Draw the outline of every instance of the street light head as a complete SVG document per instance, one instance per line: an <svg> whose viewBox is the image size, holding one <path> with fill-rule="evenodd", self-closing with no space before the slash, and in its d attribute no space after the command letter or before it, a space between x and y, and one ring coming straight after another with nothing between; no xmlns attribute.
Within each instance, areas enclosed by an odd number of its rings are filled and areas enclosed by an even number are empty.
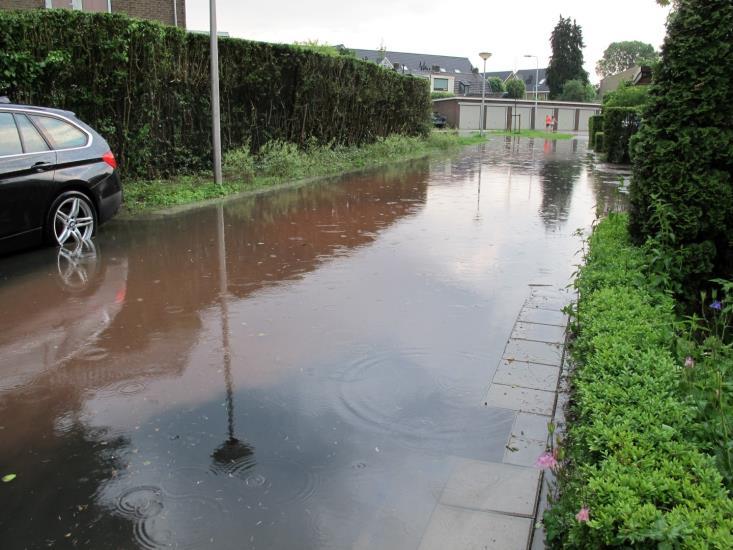
<svg viewBox="0 0 733 550"><path fill-rule="evenodd" d="M483 52L479 53L479 55L484 61L488 60L491 56L493 54L486 52Z"/></svg>
<svg viewBox="0 0 733 550"><path fill-rule="evenodd" d="M525 58L529 58L536 57L536 56L529 54L525 54L524 56Z"/></svg>

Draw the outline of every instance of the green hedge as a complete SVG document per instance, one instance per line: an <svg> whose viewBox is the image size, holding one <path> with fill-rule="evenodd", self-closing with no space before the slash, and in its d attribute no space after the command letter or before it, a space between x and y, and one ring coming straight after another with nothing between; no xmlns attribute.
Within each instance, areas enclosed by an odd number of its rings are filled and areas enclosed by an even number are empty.
<svg viewBox="0 0 733 550"><path fill-rule="evenodd" d="M630 152L630 141L632 136L638 131L641 121L640 109L637 107L604 107L603 112L603 122L604 144L605 150L607 154L607 160L612 163L627 164L631 161Z"/></svg>
<svg viewBox="0 0 733 550"><path fill-rule="evenodd" d="M600 131L596 131L594 139L594 151L601 153L605 151L604 142L604 132Z"/></svg>
<svg viewBox="0 0 733 550"><path fill-rule="evenodd" d="M2 10L0 14L0 93L8 93L14 101L60 107L74 111L108 139L127 175L151 177L192 171L210 167L209 38L155 23L132 19L121 15L91 14L69 10L32 10L15 12ZM427 80L402 75L350 57L325 56L300 47L220 38L220 81L223 148L228 149L250 143L253 152L272 139L299 143L361 145L392 134L425 135L429 130L430 101Z"/></svg>
<svg viewBox="0 0 733 550"><path fill-rule="evenodd" d="M603 119L602 115L594 115L589 118L589 147L592 148L595 146L595 137L597 133L603 131Z"/></svg>
<svg viewBox="0 0 733 550"><path fill-rule="evenodd" d="M711 457L701 453L685 434L694 412L678 398L682 367L672 356L675 322L672 298L651 288L644 270L648 260L642 250L629 244L627 215L612 215L599 225L591 238L589 256L576 283L581 297L574 322L577 338L571 348L576 369L572 377L573 392L570 407L562 468L557 472L560 496L544 517L548 541L552 548L733 548L733 505ZM590 510L590 522L580 522L575 516L583 505Z"/></svg>

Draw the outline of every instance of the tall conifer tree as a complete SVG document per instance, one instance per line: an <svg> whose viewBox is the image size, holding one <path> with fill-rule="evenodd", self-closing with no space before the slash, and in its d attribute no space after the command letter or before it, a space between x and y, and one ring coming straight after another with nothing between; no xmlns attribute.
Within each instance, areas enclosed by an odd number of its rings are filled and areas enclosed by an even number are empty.
<svg viewBox="0 0 733 550"><path fill-rule="evenodd" d="M585 84L588 84L588 74L583 67L583 54L582 50L584 46L581 27L575 21L561 16L552 33L551 37L552 55L547 70L547 83L550 90L550 98L554 99L562 95L564 83L571 80L578 80Z"/></svg>

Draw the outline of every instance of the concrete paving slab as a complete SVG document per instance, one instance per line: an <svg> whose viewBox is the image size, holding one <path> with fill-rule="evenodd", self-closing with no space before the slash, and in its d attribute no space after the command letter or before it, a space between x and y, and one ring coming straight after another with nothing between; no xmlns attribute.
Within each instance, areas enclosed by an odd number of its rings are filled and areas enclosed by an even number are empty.
<svg viewBox="0 0 733 550"><path fill-rule="evenodd" d="M550 343L561 344L565 343L565 327L553 325L547 325L543 324L518 322L515 326L511 337Z"/></svg>
<svg viewBox="0 0 733 550"><path fill-rule="evenodd" d="M491 407L495 407L546 415L552 415L555 398L555 393L541 390L524 388L492 383L489 388L486 399L486 404Z"/></svg>
<svg viewBox="0 0 733 550"><path fill-rule="evenodd" d="M418 550L447 550L451 549L470 550L526 550L533 523L533 519L487 512L454 508L438 504L432 515Z"/></svg>
<svg viewBox="0 0 733 550"><path fill-rule="evenodd" d="M562 356L563 346L559 344L552 344L541 342L511 338L505 349L503 359L510 361L521 361L555 366L559 368L562 363Z"/></svg>
<svg viewBox="0 0 733 550"><path fill-rule="evenodd" d="M560 369L557 367L535 363L531 363L520 361L512 361L502 360L499 365L495 373L493 381L495 383L549 391L556 391Z"/></svg>
<svg viewBox="0 0 733 550"><path fill-rule="evenodd" d="M549 488L556 484L555 476L551 470L544 470L541 479L541 488L537 510L537 514L533 531L532 536L531 550L544 550L545 546L545 538L546 534L542 521L544 512L549 508Z"/></svg>
<svg viewBox="0 0 733 550"><path fill-rule="evenodd" d="M451 506L533 517L540 476L540 471L534 468L522 467L506 464L466 460L458 464L445 486L440 498L440 504Z"/></svg>
<svg viewBox="0 0 733 550"><path fill-rule="evenodd" d="M522 466L529 468L533 468L538 457L546 451L546 442L512 436L506 446L503 462L507 464Z"/></svg>
<svg viewBox="0 0 733 550"><path fill-rule="evenodd" d="M549 290L533 290L527 303L527 307L532 307L557 311L560 311L572 302L575 297L566 292Z"/></svg>
<svg viewBox="0 0 733 550"><path fill-rule="evenodd" d="M512 429L512 436L544 442L546 442L549 434L548 424L550 423L552 417L548 416L524 412L519 412Z"/></svg>
<svg viewBox="0 0 733 550"><path fill-rule="evenodd" d="M518 321L523 322L545 324L566 327L568 320L567 316L563 312L536 308L524 307L520 313Z"/></svg>

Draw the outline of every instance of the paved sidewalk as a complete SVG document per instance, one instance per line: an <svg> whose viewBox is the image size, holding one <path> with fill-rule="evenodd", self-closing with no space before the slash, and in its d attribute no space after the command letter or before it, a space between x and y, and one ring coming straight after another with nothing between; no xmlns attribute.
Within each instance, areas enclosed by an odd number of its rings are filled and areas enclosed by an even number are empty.
<svg viewBox="0 0 733 550"><path fill-rule="evenodd" d="M449 549L474 550L522 550L543 548L543 532L535 528L536 518L541 510L542 472L534 466L536 460L547 448L549 434L548 427L557 409L561 415L562 399L558 407L558 389L564 358L565 337L568 318L562 309L572 301L571 292L542 286L534 286L519 315L488 390L485 406L515 410L515 419L501 463L457 459L457 465L442 491L420 544L420 550L444 550Z"/></svg>

